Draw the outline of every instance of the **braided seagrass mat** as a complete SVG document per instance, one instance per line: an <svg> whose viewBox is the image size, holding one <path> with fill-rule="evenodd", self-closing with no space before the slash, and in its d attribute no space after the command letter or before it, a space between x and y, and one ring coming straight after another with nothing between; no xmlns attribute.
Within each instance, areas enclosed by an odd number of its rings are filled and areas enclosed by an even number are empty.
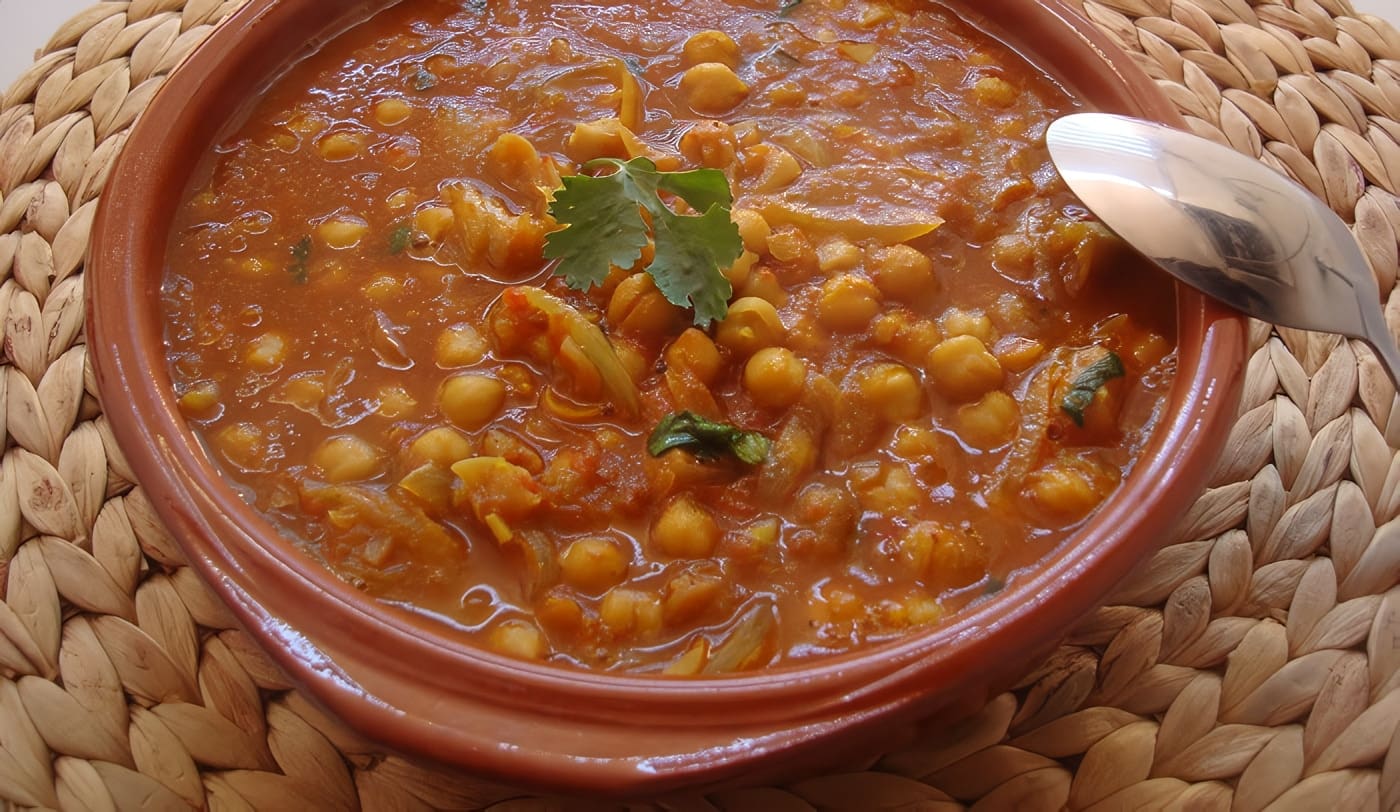
<svg viewBox="0 0 1400 812"><path fill-rule="evenodd" d="M113 443L97 401L83 341L83 259L97 196L128 128L168 73L241 0L135 0L97 3L68 22L0 102L0 314L5 332L0 401L0 799L7 808L118 809L555 809L575 807L388 755L320 712L289 686L184 563ZM1354 341L1255 324L1244 403L1210 489L1181 521L1176 542L1158 554L1033 675L956 728L935 730L909 749L792 785L674 798L632 809L731 810L888 809L1398 809L1400 800L1400 402L1369 351ZM1199 131L1299 178L1352 224L1387 301L1391 330L1400 331L1397 249L1400 209L1400 32L1338 0L1085 0L1085 13L1137 57Z"/></svg>

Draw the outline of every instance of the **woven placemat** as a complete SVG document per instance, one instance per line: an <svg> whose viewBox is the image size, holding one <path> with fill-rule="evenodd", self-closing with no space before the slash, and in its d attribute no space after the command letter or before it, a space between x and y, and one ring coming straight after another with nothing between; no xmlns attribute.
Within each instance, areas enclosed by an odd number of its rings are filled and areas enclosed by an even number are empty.
<svg viewBox="0 0 1400 812"><path fill-rule="evenodd" d="M7 806L76 809L525 809L574 807L383 753L296 694L184 563L116 448L101 414L83 343L83 260L97 196L126 132L166 75L241 0L136 0L98 3L66 23L0 103L0 297L5 363L0 368L0 431L7 445L0 466L0 798ZM673 798L630 807L698 810L923 809L1397 809L1400 798L1400 402L1369 351L1354 341L1255 324L1244 403L1210 489L1182 521L1176 538L1024 683L957 727L932 730L916 745L834 773L787 785ZM1199 131L1288 172L1326 200L1351 226L1375 272L1393 330L1400 326L1400 293L1396 293L1400 174L1400 32L1338 0L1086 0L1085 13L1137 57Z"/></svg>

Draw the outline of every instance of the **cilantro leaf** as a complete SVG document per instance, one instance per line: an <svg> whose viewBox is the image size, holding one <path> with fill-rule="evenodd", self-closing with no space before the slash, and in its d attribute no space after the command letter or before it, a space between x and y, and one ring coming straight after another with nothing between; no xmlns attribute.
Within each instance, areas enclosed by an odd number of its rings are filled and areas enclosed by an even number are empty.
<svg viewBox="0 0 1400 812"><path fill-rule="evenodd" d="M410 246L412 241L412 229L406 222L396 227L389 235L389 253L395 255L400 254Z"/></svg>
<svg viewBox="0 0 1400 812"><path fill-rule="evenodd" d="M697 325L724 318L732 291L731 283L717 270L735 263L742 251L742 242L735 247L728 238L731 232L737 236L737 227L730 221L728 209L712 206L700 217L678 216L667 212L653 218L656 252L649 270L660 292L674 305L694 307Z"/></svg>
<svg viewBox="0 0 1400 812"><path fill-rule="evenodd" d="M1105 356L1087 367L1075 378L1068 393L1062 398L1061 409L1079 426L1084 426L1084 410L1092 403L1097 391L1109 381L1125 375L1125 370L1118 355L1109 350Z"/></svg>
<svg viewBox="0 0 1400 812"><path fill-rule="evenodd" d="M307 234L291 247L290 252L292 261L287 270L296 284L304 284L308 282L309 276L308 262L312 247L311 237Z"/></svg>
<svg viewBox="0 0 1400 812"><path fill-rule="evenodd" d="M714 206L728 210L732 205L732 195L725 177L720 170L707 168L681 172L656 173L656 188L678 196L698 212L706 212Z"/></svg>
<svg viewBox="0 0 1400 812"><path fill-rule="evenodd" d="M585 291L603 282L612 266L629 268L636 263L648 241L647 227L637 203L639 193L623 171L602 177L578 175L562 177L562 187L555 194L549 210L554 219L567 227L547 235L543 253L545 258L562 260L553 272L562 277L571 288Z"/></svg>
<svg viewBox="0 0 1400 812"><path fill-rule="evenodd" d="M436 86L438 80L437 76L425 68L420 66L411 78L411 82L413 89L420 92L429 90Z"/></svg>
<svg viewBox="0 0 1400 812"><path fill-rule="evenodd" d="M757 465L766 461L770 448L770 441L759 432L743 430L733 425L711 420L687 411L669 414L660 421L648 439L647 449L651 456L656 457L674 448L686 448L699 459L710 461L728 453L747 465Z"/></svg>
<svg viewBox="0 0 1400 812"><path fill-rule="evenodd" d="M647 270L664 296L676 306L694 308L697 326L723 318L732 289L721 270L735 262L744 249L738 231L728 215L733 199L724 175L714 168L663 173L645 156L625 161L605 157L591 162L585 167L614 166L616 171L603 176L566 176L550 207L550 213L564 228L547 235L544 257L561 260L553 273L563 277L569 286L583 291L603 282L612 266L628 268L637 262L650 237L656 252ZM661 191L679 197L700 214L678 214L660 198ZM642 211L650 215L650 229Z"/></svg>

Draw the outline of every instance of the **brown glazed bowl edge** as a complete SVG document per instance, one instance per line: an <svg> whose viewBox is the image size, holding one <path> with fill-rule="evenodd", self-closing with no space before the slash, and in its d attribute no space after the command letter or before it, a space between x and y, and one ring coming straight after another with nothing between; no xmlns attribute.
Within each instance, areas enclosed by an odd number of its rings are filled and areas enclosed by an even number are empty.
<svg viewBox="0 0 1400 812"><path fill-rule="evenodd" d="M160 287L169 222L198 158L237 111L287 59L340 30L317 0L254 0L229 19L175 71L136 125L110 176L97 216L87 270L89 351L112 432L152 504L198 571L272 657L321 704L372 738L404 751L530 786L621 796L653 794L695 785L783 777L842 764L911 737L920 718L967 714L1018 678L1158 546L1203 487L1233 420L1246 356L1245 321L1236 314L1187 290L1178 290L1179 371L1164 418L1142 460L1100 512L1036 568L944 627L820 662L729 678L680 680L584 672L512 661L472 647L437 622L368 600L286 542L224 480L178 412L164 358ZM1009 42L1089 106L1185 126L1166 97L1129 57L1060 0L952 3L963 17ZM340 5L338 20L361 20L384 0Z"/></svg>

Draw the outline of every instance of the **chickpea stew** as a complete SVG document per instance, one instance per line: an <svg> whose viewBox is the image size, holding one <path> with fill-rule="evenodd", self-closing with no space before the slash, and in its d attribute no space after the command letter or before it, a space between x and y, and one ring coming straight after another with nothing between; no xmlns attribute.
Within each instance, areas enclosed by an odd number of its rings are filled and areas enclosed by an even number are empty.
<svg viewBox="0 0 1400 812"><path fill-rule="evenodd" d="M296 545L366 593L457 626L487 648L515 657L593 668L684 675L718 674L830 655L937 624L1014 578L1065 539L1113 492L1156 426L1175 372L1174 290L1080 209L1048 163L1043 130L1077 103L1039 69L941 6L910 0L697 0L603 6L530 0L403 0L339 36L280 77L207 159L175 220L163 290L169 365L180 408L234 483Z"/></svg>

